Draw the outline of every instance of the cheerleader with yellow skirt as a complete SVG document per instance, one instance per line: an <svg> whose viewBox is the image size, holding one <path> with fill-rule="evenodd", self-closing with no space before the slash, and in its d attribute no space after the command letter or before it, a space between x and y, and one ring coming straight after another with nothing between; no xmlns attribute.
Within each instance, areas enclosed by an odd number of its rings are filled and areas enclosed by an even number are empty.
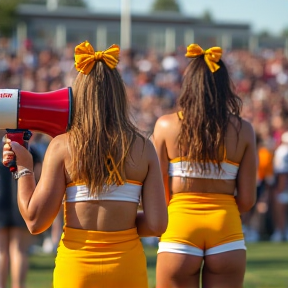
<svg viewBox="0 0 288 288"><path fill-rule="evenodd" d="M18 170L18 201L20 210L29 230L33 234L41 233L50 227L62 204L64 205L64 226L56 257L53 281L54 288L121 288L148 288L146 260L142 245L139 237L152 236L159 236L165 231L167 224L167 212L164 189L159 163L155 149L150 140L144 138L129 119L128 107L124 85L117 68L119 53L119 46L113 45L104 51L95 51L88 41L86 41L75 47L75 67L79 72L72 87L73 95L72 123L69 131L54 138L50 143L46 152L40 179L36 187L33 172L32 155L23 147L7 138L4 148L3 161L7 165L15 153ZM140 198L144 211L139 211Z"/></svg>
<svg viewBox="0 0 288 288"><path fill-rule="evenodd" d="M192 59L185 72L179 99L179 112L163 116L158 119L154 130L153 139L160 161L167 199L169 220L167 229L161 237L158 250L156 274L156 288L174 288L181 287L198 288L201 282L203 288L242 288L246 262L246 249L243 235L240 215L251 208L255 202L256 188L256 148L254 131L250 123L240 118L241 100L233 91L228 72L226 67L221 59L222 51L221 47L213 47L205 51L198 44L192 44L187 47L187 57Z"/></svg>

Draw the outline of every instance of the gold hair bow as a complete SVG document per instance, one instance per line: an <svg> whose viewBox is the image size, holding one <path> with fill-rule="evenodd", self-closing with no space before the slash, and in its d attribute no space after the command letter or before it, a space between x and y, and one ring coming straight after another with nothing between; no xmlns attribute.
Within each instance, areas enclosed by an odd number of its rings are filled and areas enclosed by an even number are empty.
<svg viewBox="0 0 288 288"><path fill-rule="evenodd" d="M114 44L112 45L104 51L99 51L95 52L91 44L87 41L85 41L75 47L75 66L76 70L86 75L88 75L92 69L96 61L103 60L110 69L114 69L117 65L119 60L120 47L118 45Z"/></svg>
<svg viewBox="0 0 288 288"><path fill-rule="evenodd" d="M204 59L209 68L212 73L216 72L220 67L217 63L220 59L222 55L222 48L218 47L213 47L207 50L203 50L198 44L190 44L187 48L187 52L185 55L186 57L191 58L197 57L201 55L204 55Z"/></svg>

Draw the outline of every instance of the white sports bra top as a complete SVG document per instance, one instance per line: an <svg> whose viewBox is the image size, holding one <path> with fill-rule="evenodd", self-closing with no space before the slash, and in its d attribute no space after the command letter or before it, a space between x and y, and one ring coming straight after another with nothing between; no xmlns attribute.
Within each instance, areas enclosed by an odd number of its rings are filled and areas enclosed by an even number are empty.
<svg viewBox="0 0 288 288"><path fill-rule="evenodd" d="M235 180L239 169L239 164L230 161L226 159L221 164L222 169L220 173L218 167L212 163L206 163L209 165L209 169L208 169L202 173L199 170L192 166L188 170L189 164L188 166L189 162L185 161L185 157L183 158L178 157L170 161L169 168L168 172L170 177L177 176L181 177L196 178L210 179L229 180Z"/></svg>
<svg viewBox="0 0 288 288"><path fill-rule="evenodd" d="M87 187L84 183L72 183L68 184L66 188L66 192L64 197L63 202L80 202L84 201L103 200L125 201L129 202L140 203L140 197L142 189L142 183L136 181L128 180L122 185L112 185L107 192L99 193L101 195L89 196L89 191Z"/></svg>
<svg viewBox="0 0 288 288"><path fill-rule="evenodd" d="M186 161L185 157L178 157L170 161L169 168L168 172L170 177L177 176L181 177L196 178L208 179L231 180L235 180L239 169L239 164L228 160L226 157L226 150L224 147L224 159L221 163L222 170L220 172L217 166L212 162L206 164L209 165L209 169L208 169L202 173L200 169L195 169L200 167L200 165L196 163L194 166L189 166L189 162ZM179 120L182 120L184 116L182 111L178 111L177 114Z"/></svg>

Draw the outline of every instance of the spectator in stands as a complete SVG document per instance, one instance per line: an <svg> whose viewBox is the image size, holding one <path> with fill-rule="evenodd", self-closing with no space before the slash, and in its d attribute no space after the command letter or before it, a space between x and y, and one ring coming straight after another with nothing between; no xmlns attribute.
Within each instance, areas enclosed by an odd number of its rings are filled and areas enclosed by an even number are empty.
<svg viewBox="0 0 288 288"><path fill-rule="evenodd" d="M25 288L26 279L28 268L28 250L31 244L32 238L20 213L17 203L17 182L13 179L12 174L8 168L4 167L2 163L0 163L0 288L6 288L7 286L9 275L10 275L11 288ZM6 131L0 130L0 147L3 147L2 137L5 135Z"/></svg>
<svg viewBox="0 0 288 288"><path fill-rule="evenodd" d="M281 137L281 144L277 148L275 152L274 159L275 186L273 190L273 212L274 232L271 236L271 241L275 242L279 242L284 240L288 240L287 214L288 200L288 132L284 132Z"/></svg>
<svg viewBox="0 0 288 288"><path fill-rule="evenodd" d="M274 183L273 158L273 152L267 146L259 134L256 134L256 140L258 156L257 183L257 193L256 202L252 209L248 212L242 215L242 226L246 242L256 242L261 240L261 236L260 233L265 220L264 214L268 212L268 207L270 195L272 190L272 186Z"/></svg>

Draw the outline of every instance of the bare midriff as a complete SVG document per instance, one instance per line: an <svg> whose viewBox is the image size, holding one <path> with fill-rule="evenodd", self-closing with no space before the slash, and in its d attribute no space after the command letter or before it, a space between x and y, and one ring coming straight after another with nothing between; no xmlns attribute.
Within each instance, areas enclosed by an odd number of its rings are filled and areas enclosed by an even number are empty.
<svg viewBox="0 0 288 288"><path fill-rule="evenodd" d="M102 231L118 231L130 229L135 227L135 220L137 212L138 203L127 202L121 201L115 201L100 200L96 201L75 202L71 203L64 203L64 209L66 226L71 228L80 229Z"/></svg>
<svg viewBox="0 0 288 288"><path fill-rule="evenodd" d="M180 193L184 192L211 193L234 195L236 185L235 180L202 179L198 178L178 177L170 177L170 191L172 191L172 194Z"/></svg>

